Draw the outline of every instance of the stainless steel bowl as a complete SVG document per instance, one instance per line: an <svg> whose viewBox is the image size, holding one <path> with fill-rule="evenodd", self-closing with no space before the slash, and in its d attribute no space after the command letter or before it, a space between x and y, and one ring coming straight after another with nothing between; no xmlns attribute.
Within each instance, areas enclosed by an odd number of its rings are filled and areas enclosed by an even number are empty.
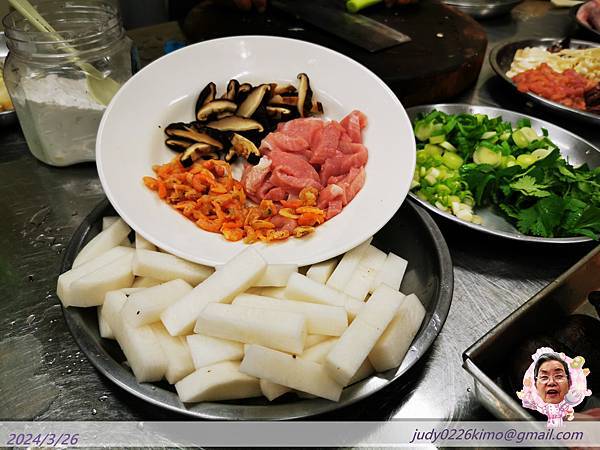
<svg viewBox="0 0 600 450"><path fill-rule="evenodd" d="M506 74L509 70L517 50L528 47L543 47L547 48L560 41L560 38L531 38L533 39L518 40L506 42L499 44L492 49L489 56L491 65L494 71L506 82L516 90L516 86L511 79ZM572 108L566 106L529 92L521 93L536 103L561 115L573 119L587 122L596 126L600 125L600 114L596 114ZM595 48L600 47L600 44L586 41L570 39L570 48L578 49Z"/></svg>
<svg viewBox="0 0 600 450"><path fill-rule="evenodd" d="M475 18L482 19L496 17L508 13L517 5L524 0L500 0L496 1L460 0L444 0L444 3L454 7L470 15Z"/></svg>
<svg viewBox="0 0 600 450"><path fill-rule="evenodd" d="M154 405L197 418L221 420L281 420L307 417L346 407L378 391L392 382L401 382L401 377L422 358L427 357L427 351L440 332L448 314L453 292L453 268L448 248L440 231L430 215L406 201L388 224L374 236L373 244L382 249L391 251L406 258L409 263L401 288L402 292L413 292L418 295L426 310L424 321L400 367L373 375L344 389L339 403L323 399L302 399L288 394L270 403L264 398L190 404L182 404L170 385L162 384L138 383L130 370L123 366L124 357L116 342L99 337L96 308L63 308L65 320L76 342L92 364L104 375L121 388ZM85 219L75 233L65 253L61 272L70 269L77 253L100 229L103 216L116 214L105 199ZM384 395L381 401L390 401Z"/></svg>
<svg viewBox="0 0 600 450"><path fill-rule="evenodd" d="M13 110L6 111L0 112L0 127L9 126L15 124L17 120L16 112ZM3 71L4 61L8 53L8 50L5 39L4 32L0 32L0 71Z"/></svg>
<svg viewBox="0 0 600 450"><path fill-rule="evenodd" d="M504 120L516 124L519 119L528 118L531 122L532 127L538 132L543 128L548 129L549 137L559 148L562 156L568 159L570 163L576 165L586 163L591 168L600 167L600 150L587 141L572 133L555 125L527 115L499 108L458 104L439 104L435 105L427 105L408 108L407 113L412 123L419 113L428 113L434 109L450 114L483 114L493 117L501 116ZM590 242L591 238L582 237L549 238L530 236L522 234L502 216L490 207L476 210L477 214L483 218L483 224L479 225L464 221L449 213L442 211L429 203L419 198L411 192L408 197L435 214L472 229L496 236L513 240L551 244L570 244Z"/></svg>

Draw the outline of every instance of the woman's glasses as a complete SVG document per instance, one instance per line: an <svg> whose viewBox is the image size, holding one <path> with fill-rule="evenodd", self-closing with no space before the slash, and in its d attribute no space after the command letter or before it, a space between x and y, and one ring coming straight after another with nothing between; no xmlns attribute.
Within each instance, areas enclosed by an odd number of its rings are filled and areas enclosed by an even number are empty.
<svg viewBox="0 0 600 450"><path fill-rule="evenodd" d="M548 384L551 378L555 381L553 382L559 383L566 382L567 378L566 374L562 373L558 373L560 374L552 375L554 376L542 375L537 377L537 381L538 381L542 384Z"/></svg>

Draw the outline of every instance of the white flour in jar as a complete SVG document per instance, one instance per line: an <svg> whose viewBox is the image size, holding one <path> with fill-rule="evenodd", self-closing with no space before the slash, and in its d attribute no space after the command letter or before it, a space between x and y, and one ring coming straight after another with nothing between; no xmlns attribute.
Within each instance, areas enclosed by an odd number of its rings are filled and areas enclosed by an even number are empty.
<svg viewBox="0 0 600 450"><path fill-rule="evenodd" d="M70 79L51 74L41 79L30 78L22 80L13 98L16 104L19 120L31 151L37 157L53 165L62 166L95 159L95 145L97 130L106 106L96 103L88 92L86 79Z"/></svg>

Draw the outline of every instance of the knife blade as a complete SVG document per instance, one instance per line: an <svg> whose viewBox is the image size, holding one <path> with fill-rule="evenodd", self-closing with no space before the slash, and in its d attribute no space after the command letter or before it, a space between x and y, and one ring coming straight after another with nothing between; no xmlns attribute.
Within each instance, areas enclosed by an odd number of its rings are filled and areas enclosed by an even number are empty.
<svg viewBox="0 0 600 450"><path fill-rule="evenodd" d="M290 0L271 0L270 5L277 9L294 15L304 21L370 52L375 52L411 41L410 37L393 28L360 14L350 14L338 8L324 4L320 1Z"/></svg>

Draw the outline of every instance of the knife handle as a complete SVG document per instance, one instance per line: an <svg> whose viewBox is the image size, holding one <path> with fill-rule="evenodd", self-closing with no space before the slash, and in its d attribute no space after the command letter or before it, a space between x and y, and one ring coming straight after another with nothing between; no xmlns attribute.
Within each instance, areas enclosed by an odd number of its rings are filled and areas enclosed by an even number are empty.
<svg viewBox="0 0 600 450"><path fill-rule="evenodd" d="M348 0L346 4L346 8L348 12L352 13L356 13L362 9L376 4L381 3L382 0Z"/></svg>

